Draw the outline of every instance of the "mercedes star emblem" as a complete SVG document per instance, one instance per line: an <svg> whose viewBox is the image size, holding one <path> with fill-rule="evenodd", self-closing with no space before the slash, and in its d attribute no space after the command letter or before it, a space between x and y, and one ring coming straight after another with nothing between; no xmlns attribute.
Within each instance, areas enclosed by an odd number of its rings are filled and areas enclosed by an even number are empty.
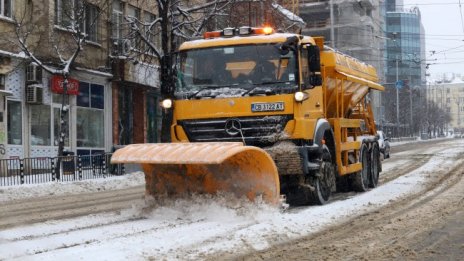
<svg viewBox="0 0 464 261"><path fill-rule="evenodd" d="M225 129L226 133L232 136L235 136L241 132L241 125L238 119L230 119L226 121L225 125Z"/></svg>

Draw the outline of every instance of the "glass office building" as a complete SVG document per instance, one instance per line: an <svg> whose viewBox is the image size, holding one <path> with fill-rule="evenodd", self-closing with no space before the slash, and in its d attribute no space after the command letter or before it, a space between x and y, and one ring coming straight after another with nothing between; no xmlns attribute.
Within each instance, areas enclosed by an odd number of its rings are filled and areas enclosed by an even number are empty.
<svg viewBox="0 0 464 261"><path fill-rule="evenodd" d="M425 53L423 31L420 13L418 8L414 8L409 11L395 12L387 12L387 27L386 25L388 39L387 44L387 62L386 73L387 83L391 83L396 82L397 76L396 64L398 60L398 79L403 81L407 85L412 87L421 86L425 80L425 72L423 73Z"/></svg>
<svg viewBox="0 0 464 261"><path fill-rule="evenodd" d="M402 136L415 135L421 127L421 120L415 111L420 111L422 92L426 85L425 74L425 45L424 30L421 21L421 14L417 7L408 10L404 10L396 2L396 10L390 11L393 5L389 5L391 1L387 1L386 24L386 30L385 34L386 42L386 53L384 57L386 59L385 74L385 84L386 89L383 94L382 101L384 112L383 124L387 127L391 126L391 135L398 136ZM396 87L400 87L397 91Z"/></svg>

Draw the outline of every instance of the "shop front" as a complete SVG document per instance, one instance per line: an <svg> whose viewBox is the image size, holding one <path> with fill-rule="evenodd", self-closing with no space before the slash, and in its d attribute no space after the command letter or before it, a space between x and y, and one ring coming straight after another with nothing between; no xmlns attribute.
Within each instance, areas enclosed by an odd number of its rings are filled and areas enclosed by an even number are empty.
<svg viewBox="0 0 464 261"><path fill-rule="evenodd" d="M110 83L111 75L98 72L86 71L79 71L71 74L69 87L75 91L69 93L63 105L63 96L55 85L60 83L55 76L39 73L40 68L19 69L7 76L7 86L12 93L6 100L6 137L5 154L6 158L51 157L57 156L60 136L62 105L67 112L65 120L66 130L64 135L65 149L79 155L88 155L110 151L112 146L111 129L111 98Z"/></svg>

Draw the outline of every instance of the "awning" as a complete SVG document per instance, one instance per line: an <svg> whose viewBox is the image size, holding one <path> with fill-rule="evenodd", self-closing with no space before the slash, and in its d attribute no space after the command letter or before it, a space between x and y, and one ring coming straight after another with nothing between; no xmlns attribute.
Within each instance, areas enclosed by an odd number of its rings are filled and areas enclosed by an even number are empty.
<svg viewBox="0 0 464 261"><path fill-rule="evenodd" d="M337 73L343 75L347 80L365 85L373 89L380 91L384 91L385 87L381 85L372 81L355 76L348 74L343 72L337 71Z"/></svg>

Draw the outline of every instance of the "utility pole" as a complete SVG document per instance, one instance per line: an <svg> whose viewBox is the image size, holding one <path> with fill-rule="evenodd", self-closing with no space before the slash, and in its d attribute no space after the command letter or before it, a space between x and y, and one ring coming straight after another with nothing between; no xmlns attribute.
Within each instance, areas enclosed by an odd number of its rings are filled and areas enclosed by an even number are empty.
<svg viewBox="0 0 464 261"><path fill-rule="evenodd" d="M331 25L330 30L331 44L334 49L336 48L335 41L334 24L334 15L333 4L333 0L330 0L329 4L330 6L330 21Z"/></svg>
<svg viewBox="0 0 464 261"><path fill-rule="evenodd" d="M409 92L410 96L409 94L410 106L410 129L411 137L415 136L414 135L413 122L413 117L412 112L413 114L412 107L412 94L411 81L409 84Z"/></svg>
<svg viewBox="0 0 464 261"><path fill-rule="evenodd" d="M397 109L396 107L397 128L397 136L400 137L400 133L399 132L400 128L399 123L399 86L397 86L399 81L399 71L398 66L399 60L397 55L396 62L396 81L395 85L396 91L396 101Z"/></svg>

